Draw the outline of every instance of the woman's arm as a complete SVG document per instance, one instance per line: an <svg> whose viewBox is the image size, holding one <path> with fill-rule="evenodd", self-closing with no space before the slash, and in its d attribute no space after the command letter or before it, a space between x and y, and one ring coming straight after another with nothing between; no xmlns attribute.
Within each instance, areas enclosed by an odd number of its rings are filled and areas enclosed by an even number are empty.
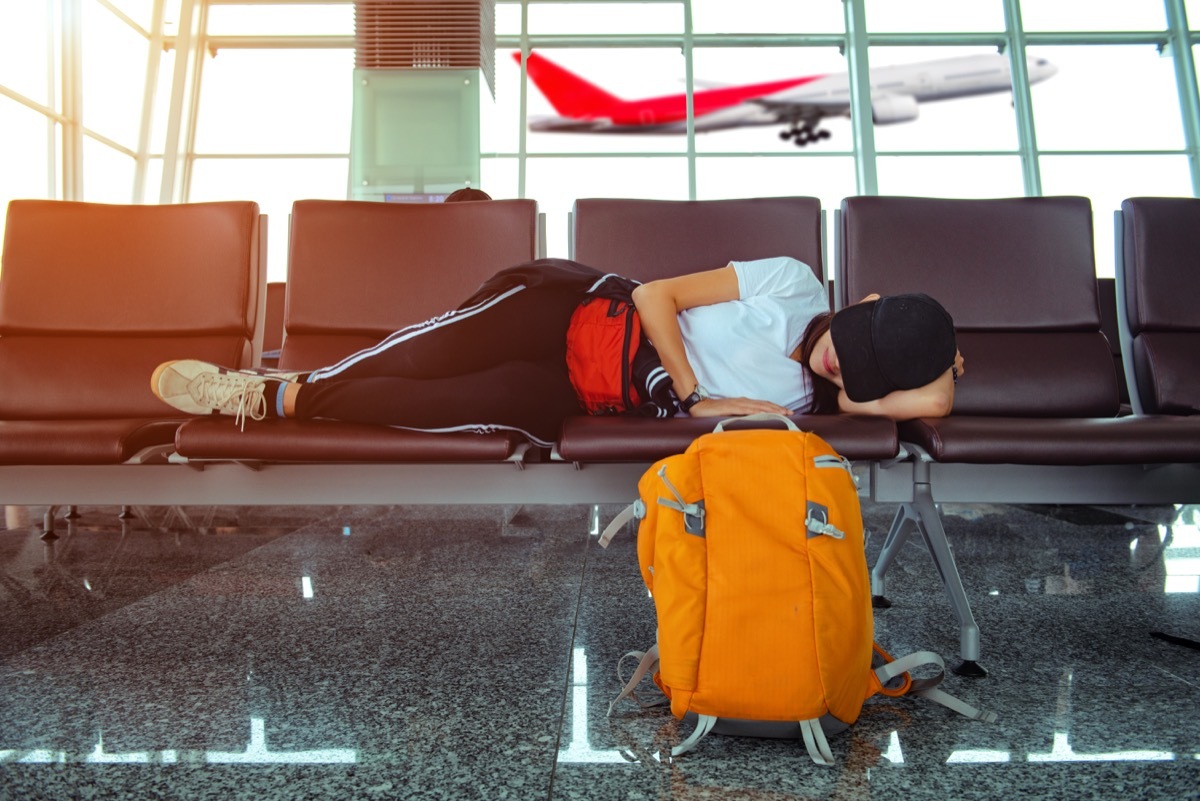
<svg viewBox="0 0 1200 801"><path fill-rule="evenodd" d="M965 373L965 363L960 351L956 351L954 365L937 379L926 386L910 390L898 390L874 401L864 402L851 402L843 388L839 389L838 400L839 410L846 413L858 413L885 417L898 421L927 417L946 417L952 412L956 381ZM863 297L860 303L878 300L881 296L876 292Z"/></svg>
<svg viewBox="0 0 1200 801"><path fill-rule="evenodd" d="M645 335L654 345L664 368L671 377L674 391L679 398L686 398L697 388L698 382L693 369L687 359L677 314L687 309L739 299L740 295L737 275L732 264L718 269L648 282L633 289L633 298ZM713 399L701 400L689 411L692 416L741 415L762 412L786 414L790 411L771 402L742 398Z"/></svg>
<svg viewBox="0 0 1200 801"><path fill-rule="evenodd" d="M843 389L839 391L838 402L839 410L846 413L859 413L886 417L897 421L928 417L944 417L949 415L953 407L955 382L953 369L948 369L944 374L931 383L916 389L895 391L877 400L866 402L854 402L849 399Z"/></svg>

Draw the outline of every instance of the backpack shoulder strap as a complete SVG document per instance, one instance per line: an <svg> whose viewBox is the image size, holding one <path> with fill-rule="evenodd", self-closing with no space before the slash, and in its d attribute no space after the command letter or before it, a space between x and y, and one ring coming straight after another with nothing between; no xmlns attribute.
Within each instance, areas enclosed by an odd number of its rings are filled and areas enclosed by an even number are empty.
<svg viewBox="0 0 1200 801"><path fill-rule="evenodd" d="M819 719L799 721L802 735L809 755L813 762L819 765L830 766L834 764L834 758Z"/></svg>
<svg viewBox="0 0 1200 801"><path fill-rule="evenodd" d="M672 748L671 753L673 757L678 756L689 751L697 745L699 741L713 729L719 719L715 716L700 714L697 717L696 727L688 738L678 745Z"/></svg>
<svg viewBox="0 0 1200 801"><path fill-rule="evenodd" d="M639 498L622 510L606 527L600 535L598 542L601 547L607 548L617 533L631 520L645 518L646 504Z"/></svg>
<svg viewBox="0 0 1200 801"><path fill-rule="evenodd" d="M627 697L634 697L634 691L637 686L647 674L656 670L659 664L659 651L657 642L644 652L634 651L625 654L618 662L618 676L621 677L621 666L627 658L633 657L639 659L638 664L629 680L624 685L619 695L609 705L607 714L611 715L616 704ZM662 701L641 704L644 707L661 705Z"/></svg>
<svg viewBox="0 0 1200 801"><path fill-rule="evenodd" d="M938 703L968 718L985 722L994 722L998 719L996 713L978 709L936 687L944 680L945 670L944 662L938 654L927 651L918 651L882 665L873 671L885 694L891 695L898 694L887 691L886 686L891 680L901 677L918 667L935 664L938 669L937 675L929 678L909 680L907 688L899 693L917 695Z"/></svg>

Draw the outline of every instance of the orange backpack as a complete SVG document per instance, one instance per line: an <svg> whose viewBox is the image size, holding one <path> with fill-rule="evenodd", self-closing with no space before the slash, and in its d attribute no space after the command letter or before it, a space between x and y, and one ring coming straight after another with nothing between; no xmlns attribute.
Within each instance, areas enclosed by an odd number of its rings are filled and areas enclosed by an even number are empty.
<svg viewBox="0 0 1200 801"><path fill-rule="evenodd" d="M658 622L657 643L647 651L630 653L641 661L613 705L630 694L648 672L666 697L676 718L696 717L696 729L672 754L688 752L709 731L734 734L802 737L814 762L832 765L833 758L825 735L842 731L857 720L864 701L874 695L922 695L975 719L993 721L996 715L973 708L935 688L943 676L915 681L908 672L923 663L944 667L938 655L923 651L895 661L873 642L873 614L859 500L850 464L816 434L800 431L785 417L788 429L718 429L695 440L684 453L658 461L639 480L639 499L618 516L600 537L604 547L627 520L639 519L638 554L643 580L653 596Z"/></svg>

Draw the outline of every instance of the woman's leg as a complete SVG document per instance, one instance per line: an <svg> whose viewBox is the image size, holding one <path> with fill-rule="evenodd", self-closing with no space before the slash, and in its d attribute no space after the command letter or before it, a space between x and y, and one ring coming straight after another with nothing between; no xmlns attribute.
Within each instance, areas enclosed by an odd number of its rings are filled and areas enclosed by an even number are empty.
<svg viewBox="0 0 1200 801"><path fill-rule="evenodd" d="M537 288L516 287L507 293L469 308L448 312L436 318L397 331L376 345L351 355L332 366L316 370L307 377L307 383L374 377L436 378L477 373L509 361L565 360L565 334L571 315L580 299L578 292Z"/></svg>
<svg viewBox="0 0 1200 801"><path fill-rule="evenodd" d="M299 385L284 377L232 370L192 359L163 363L152 377L153 392L169 404L188 413L206 414L212 411L256 419L273 415L328 418L424 428L506 425L552 440L563 417L580 412L565 366L565 332L580 295L575 291L517 288L496 298L396 332L379 344L311 374ZM448 378L461 378L458 382L438 383ZM321 394L306 391L320 387Z"/></svg>
<svg viewBox="0 0 1200 801"><path fill-rule="evenodd" d="M568 378L564 362L560 359L536 362L514 361L491 366L475 373L425 379L388 376L323 381L302 385L296 395L295 416L301 418L330 418L344 421L401 426L424 429L454 429L496 425L520 430L542 445L556 441L563 418L582 412Z"/></svg>

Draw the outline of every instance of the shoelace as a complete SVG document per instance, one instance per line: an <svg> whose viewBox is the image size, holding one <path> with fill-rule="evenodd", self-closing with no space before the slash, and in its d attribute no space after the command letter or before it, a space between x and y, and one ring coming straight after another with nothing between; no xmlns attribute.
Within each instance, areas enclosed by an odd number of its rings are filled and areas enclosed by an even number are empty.
<svg viewBox="0 0 1200 801"><path fill-rule="evenodd" d="M246 417L259 422L266 418L266 401L264 393L264 382L255 380L247 376L237 376L207 373L198 377L198 386L194 388L199 402L227 414L233 414L240 430L244 431Z"/></svg>

